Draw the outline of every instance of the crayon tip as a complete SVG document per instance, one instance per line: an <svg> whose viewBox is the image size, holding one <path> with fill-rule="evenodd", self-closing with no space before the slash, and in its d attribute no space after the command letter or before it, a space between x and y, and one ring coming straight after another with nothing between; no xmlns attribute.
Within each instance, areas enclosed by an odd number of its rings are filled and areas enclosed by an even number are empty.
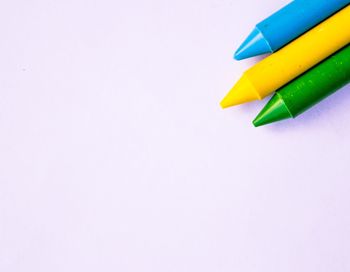
<svg viewBox="0 0 350 272"><path fill-rule="evenodd" d="M286 119L293 118L293 117L288 108L279 94L277 92L265 106L255 119L253 122L254 126L257 127L265 125Z"/></svg>
<svg viewBox="0 0 350 272"><path fill-rule="evenodd" d="M222 108L226 108L259 99L261 99L253 86L248 78L244 75L243 75L239 81L236 84L229 92L226 96L221 102L220 104Z"/></svg>
<svg viewBox="0 0 350 272"><path fill-rule="evenodd" d="M272 50L269 44L261 32L258 28L254 28L254 29L251 33L246 39L243 43L238 49L233 57L237 60L241 60L252 57L268 53L272 53Z"/></svg>

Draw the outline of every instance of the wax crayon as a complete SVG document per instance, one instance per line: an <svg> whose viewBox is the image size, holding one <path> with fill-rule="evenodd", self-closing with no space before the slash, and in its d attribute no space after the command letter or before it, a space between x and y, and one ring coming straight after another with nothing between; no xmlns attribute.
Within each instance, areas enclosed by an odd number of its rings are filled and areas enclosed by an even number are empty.
<svg viewBox="0 0 350 272"><path fill-rule="evenodd" d="M258 24L244 42L235 53L235 59L239 60L263 54L275 52L287 44L312 28L326 19L330 16L350 3L350 0L296 0L287 5L283 8Z"/></svg>
<svg viewBox="0 0 350 272"><path fill-rule="evenodd" d="M221 106L224 108L263 98L277 90L289 82L308 70L346 45L350 42L350 4L348 6L297 39L282 49L271 55L255 65L244 73L242 78L235 85L221 102Z"/></svg>
<svg viewBox="0 0 350 272"><path fill-rule="evenodd" d="M350 82L350 45L349 45L338 52L278 91L271 99L252 123L256 126L260 126L290 118L294 118L307 110L316 104L332 94Z"/></svg>

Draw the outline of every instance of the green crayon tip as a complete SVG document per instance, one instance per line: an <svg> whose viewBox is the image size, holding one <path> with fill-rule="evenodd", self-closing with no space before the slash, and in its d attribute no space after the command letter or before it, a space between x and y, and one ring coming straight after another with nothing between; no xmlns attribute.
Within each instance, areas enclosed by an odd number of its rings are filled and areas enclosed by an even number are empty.
<svg viewBox="0 0 350 272"><path fill-rule="evenodd" d="M277 92L265 106L261 112L258 115L253 122L254 126L257 127L269 124L275 122L290 118L294 118L293 117L281 96L280 96Z"/></svg>
<svg viewBox="0 0 350 272"><path fill-rule="evenodd" d="M272 98L258 115L252 123L256 126L260 126L285 119L298 116L299 115L318 103L350 82L350 44L339 51L296 79L280 89Z"/></svg>

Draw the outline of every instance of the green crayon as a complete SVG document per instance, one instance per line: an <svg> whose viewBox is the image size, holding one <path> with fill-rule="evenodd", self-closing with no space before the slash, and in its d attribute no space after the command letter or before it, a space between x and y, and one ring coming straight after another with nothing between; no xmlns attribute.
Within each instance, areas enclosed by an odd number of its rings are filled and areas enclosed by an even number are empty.
<svg viewBox="0 0 350 272"><path fill-rule="evenodd" d="M258 115L253 122L256 127L268 124L282 120L296 117L335 92L350 82L350 44L318 65L287 85L283 87L275 94Z"/></svg>

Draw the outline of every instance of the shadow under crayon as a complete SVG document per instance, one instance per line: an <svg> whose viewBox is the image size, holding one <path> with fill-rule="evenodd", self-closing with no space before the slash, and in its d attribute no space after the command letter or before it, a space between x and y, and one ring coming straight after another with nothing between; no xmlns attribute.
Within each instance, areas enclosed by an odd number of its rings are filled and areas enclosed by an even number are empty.
<svg viewBox="0 0 350 272"><path fill-rule="evenodd" d="M267 129L277 131L281 131L293 129L296 129L300 127L311 126L317 121L324 119L326 121L329 115L334 115L334 113L338 112L338 115L342 115L345 110L350 110L350 84L349 84L340 90L325 99L307 111L293 119L286 120L278 122L265 126Z"/></svg>
<svg viewBox="0 0 350 272"><path fill-rule="evenodd" d="M307 126L312 126L318 120L323 119L327 120L329 115L339 111L340 116L344 110L350 110L350 84L349 84L340 90L336 92L311 108L302 114L293 119L284 120L264 126L257 128L258 129L267 129L273 131L283 131L287 130L296 129ZM237 105L237 110L243 114L248 114L253 116L253 120L268 102L271 99L272 95L271 95L259 101L255 101L238 106ZM251 66L259 62L268 56L268 54L255 57L241 61L246 65Z"/></svg>

